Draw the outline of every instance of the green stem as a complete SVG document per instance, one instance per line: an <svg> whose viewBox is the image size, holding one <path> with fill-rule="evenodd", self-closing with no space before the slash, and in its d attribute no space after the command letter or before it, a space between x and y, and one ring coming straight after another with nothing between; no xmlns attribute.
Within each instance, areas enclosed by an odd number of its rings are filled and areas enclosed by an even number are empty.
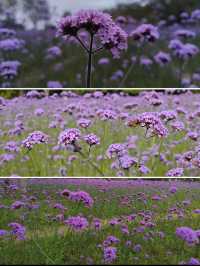
<svg viewBox="0 0 200 266"><path fill-rule="evenodd" d="M104 174L91 160L91 159L86 157L85 154L80 151L78 151L81 156L85 159L87 159L93 168L102 176L104 176Z"/></svg>
<svg viewBox="0 0 200 266"><path fill-rule="evenodd" d="M92 33L91 35L90 44L90 46L88 54L88 58L87 73L87 81L86 86L87 88L91 88L91 78L92 62L92 55L93 41L94 37Z"/></svg>

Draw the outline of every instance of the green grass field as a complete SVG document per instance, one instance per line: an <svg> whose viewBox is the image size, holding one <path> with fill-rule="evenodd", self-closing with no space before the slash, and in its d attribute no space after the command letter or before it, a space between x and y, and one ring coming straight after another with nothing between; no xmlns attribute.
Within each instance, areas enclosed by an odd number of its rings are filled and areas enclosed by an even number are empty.
<svg viewBox="0 0 200 266"><path fill-rule="evenodd" d="M100 137L100 145L92 146L90 156L88 156L89 147L84 141L80 141L83 155L67 150L58 150L54 148L58 145L58 136L62 130L59 125L55 128L49 128L50 123L55 120L55 116L60 117L66 124L66 128L76 128L79 114L79 111L75 110L72 115L66 113L58 110L60 106L64 108L71 104L86 105L93 113L97 105L100 108L110 104L100 100L85 100L82 97L77 100L53 99L48 98L40 100L31 101L24 98L18 98L17 103L12 106L12 104L4 109L0 116L0 122L3 126L2 129L4 133L1 137L2 148L0 153L3 157L5 153L3 145L10 141L15 141L19 147L19 151L12 160L3 162L0 171L0 176L43 176L47 177L58 176L62 176L60 171L64 168L65 176L88 176L92 177L99 176L142 176L134 166L129 169L121 172L111 166L115 159L109 159L106 153L109 146L113 143L126 143L128 137L135 137L135 141L132 141L133 147L129 149L129 154L139 159L143 156L149 156L146 165L151 171L145 176L166 176L166 173L169 169L179 167L175 157L176 154L181 154L195 148L196 142L186 137L187 129L182 131L174 132L168 124L169 135L161 139L157 137L145 138L145 129L140 127L131 128L126 126L124 121L120 119L103 121L96 116L92 119L92 124L88 129L80 128L82 135L93 133ZM23 140L27 138L28 134L37 130L42 131L49 136L48 144L43 144L35 145L31 151L24 149L21 144ZM123 104L130 102L138 102L138 107L130 112L133 114L147 111L151 112L159 111L161 107L154 107L147 104L140 105L136 98L132 97L124 98L122 96L121 100L112 100L112 105L116 107L120 105L123 111ZM16 120L16 114L23 113L23 123L25 128L20 135L10 135L9 132L12 128ZM198 126L198 118L189 122L183 114L179 114L178 119L184 123L186 128L193 128ZM184 176L198 176L198 169L194 169L184 168ZM169 109L174 108L172 101L174 96L163 96L167 104ZM184 103L188 96L182 95L180 98L187 110L192 110L193 106L189 106L189 102ZM38 108L44 108L44 114L39 117L34 115L34 111ZM167 164L159 158L162 153L171 164ZM191 100L195 102L195 95L191 95Z"/></svg>
<svg viewBox="0 0 200 266"><path fill-rule="evenodd" d="M198 184L196 187L188 185L178 186L178 191L174 194L169 194L169 187L168 183L162 185L157 181L149 181L149 185L130 185L119 187L106 185L96 186L82 183L78 185L73 184L62 185L51 182L51 184L37 184L37 180L35 184L27 185L27 191L23 192L19 191L6 194L1 194L1 204L7 207L0 209L1 216L0 223L0 229L7 229L7 224L11 222L18 222L22 224L26 227L26 240L22 241L11 239L4 240L0 238L0 260L1 264L21 264L23 265L28 264L49 265L60 264L64 265L69 264L104 264L102 247L100 246L107 237L112 235L116 237L121 241L117 244L113 244L117 249L117 258L112 262L115 264L134 264L155 265L164 264L169 265L178 264L183 261L187 262L192 257L199 259L200 250L198 245L190 247L175 235L176 228L182 226L187 226L195 230L199 229L199 214L194 214L193 210L198 209L200 200ZM57 221L55 217L60 214L59 210L52 207L55 203L61 203L68 209L63 212L65 219L70 216L82 215L88 219L90 226L82 232L76 232L70 229L61 221ZM90 208L86 207L81 203L75 203L60 196L58 192L63 190L65 188L75 191L80 189L88 192L94 198L94 205ZM18 210L11 210L9 207L15 200L21 200L29 205L34 204L39 205L39 208L31 210L25 207ZM141 221L144 220L141 213L151 216L149 220L153 225L145 228L143 233L136 232L142 225ZM94 218L100 219L102 226L100 230L95 230L91 225ZM121 218L119 224L114 226L109 225L109 220ZM127 221L127 216L135 213L136 217L134 221ZM158 201L152 200L152 195L159 195L162 199ZM133 250L135 245L141 245L141 251L137 252ZM129 234L123 233L122 228L127 227ZM36 198L35 202L29 201L30 195ZM139 193L144 193L146 200L142 200L142 194ZM173 208L177 209L173 212L169 210ZM190 202L187 204L183 202Z"/></svg>

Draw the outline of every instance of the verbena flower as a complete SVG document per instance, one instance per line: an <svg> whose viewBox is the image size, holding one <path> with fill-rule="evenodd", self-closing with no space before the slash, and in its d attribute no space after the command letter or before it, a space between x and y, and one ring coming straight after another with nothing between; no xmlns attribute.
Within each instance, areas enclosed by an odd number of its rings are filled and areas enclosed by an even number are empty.
<svg viewBox="0 0 200 266"><path fill-rule="evenodd" d="M117 248L115 247L105 247L104 250L104 261L107 263L112 263L115 259L116 261L117 255Z"/></svg>
<svg viewBox="0 0 200 266"><path fill-rule="evenodd" d="M176 230L176 235L183 240L189 245L194 245L199 243L199 241L196 231L195 231L192 229L188 227L178 227Z"/></svg>
<svg viewBox="0 0 200 266"><path fill-rule="evenodd" d="M141 114L140 114L137 116L129 119L127 125L131 127L134 126L140 125L142 127L147 127L145 128L149 131L150 130L152 135L155 135L159 137L165 137L168 135L168 131L166 127L164 125L162 121L157 113L146 112Z"/></svg>
<svg viewBox="0 0 200 266"><path fill-rule="evenodd" d="M123 155L127 152L126 147L126 145L125 144L117 143L113 143L115 144L111 144L108 148L106 152L106 153L108 157L108 158L112 158L119 157Z"/></svg>
<svg viewBox="0 0 200 266"><path fill-rule="evenodd" d="M90 133L92 134L89 134L83 137L84 141L85 140L87 144L91 146L98 145L100 144L100 138L95 135L96 134Z"/></svg>
<svg viewBox="0 0 200 266"><path fill-rule="evenodd" d="M0 63L0 76L5 79L11 79L15 78L18 74L19 68L21 65L22 64L18 61L4 61Z"/></svg>
<svg viewBox="0 0 200 266"><path fill-rule="evenodd" d="M4 147L4 150L10 152L19 152L19 147L17 142L13 141L10 141L6 143Z"/></svg>
<svg viewBox="0 0 200 266"><path fill-rule="evenodd" d="M77 125L83 128L88 128L91 124L91 120L82 118L77 121Z"/></svg>
<svg viewBox="0 0 200 266"><path fill-rule="evenodd" d="M74 145L76 141L80 139L81 135L81 133L79 129L73 128L69 128L71 129L66 129L65 131L61 132L58 139L58 143L59 145L63 145L66 146L70 144Z"/></svg>
<svg viewBox="0 0 200 266"><path fill-rule="evenodd" d="M85 230L88 226L89 224L86 218L79 216L74 216L70 217L66 220L63 222L71 228L76 231L81 231Z"/></svg>
<svg viewBox="0 0 200 266"><path fill-rule="evenodd" d="M171 57L170 54L169 54L161 51L157 53L154 57L155 62L160 65L163 66L167 64L171 61Z"/></svg>
<svg viewBox="0 0 200 266"><path fill-rule="evenodd" d="M130 168L134 165L136 165L138 161L137 158L135 158L131 156L127 155L124 155L120 157L119 160L121 168L129 170L128 169Z"/></svg>
<svg viewBox="0 0 200 266"><path fill-rule="evenodd" d="M58 24L58 35L68 39L68 38L72 36L77 38L79 35L79 31L83 29L90 33L92 35L97 37L104 48L110 50L114 57L118 57L121 51L127 49L127 34L116 24L115 24L110 15L96 10L82 10L73 15L62 18Z"/></svg>
<svg viewBox="0 0 200 266"><path fill-rule="evenodd" d="M26 236L25 237L26 232L26 228L22 225L18 223L11 223L7 226L11 227L12 231L11 229L11 235L15 236L17 240L25 240Z"/></svg>
<svg viewBox="0 0 200 266"><path fill-rule="evenodd" d="M94 202L93 198L86 192L84 191L78 191L76 192L70 192L68 198L73 201L79 202L83 202L85 206L86 205L88 207L92 207L92 206Z"/></svg>
<svg viewBox="0 0 200 266"><path fill-rule="evenodd" d="M179 177L183 176L184 171L183 168L176 168L169 170L166 174L166 176L171 177Z"/></svg>
<svg viewBox="0 0 200 266"><path fill-rule="evenodd" d="M143 24L139 26L136 29L130 33L130 35L134 40L142 42L141 41L153 42L159 39L159 33L157 27L156 27L151 24Z"/></svg>
<svg viewBox="0 0 200 266"><path fill-rule="evenodd" d="M11 209L15 209L13 210L19 209L25 206L25 203L21 201L16 201L11 205Z"/></svg>
<svg viewBox="0 0 200 266"><path fill-rule="evenodd" d="M39 144L44 144L42 143L47 144L48 142L48 135L47 135L40 131L35 131L31 133L30 133L26 139L22 142L22 145L26 148L30 150L32 149L34 145Z"/></svg>

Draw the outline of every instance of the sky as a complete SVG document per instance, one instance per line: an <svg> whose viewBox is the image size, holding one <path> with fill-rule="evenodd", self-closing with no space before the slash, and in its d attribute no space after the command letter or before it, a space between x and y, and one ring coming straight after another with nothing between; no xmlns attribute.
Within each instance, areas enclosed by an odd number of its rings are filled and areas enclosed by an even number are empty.
<svg viewBox="0 0 200 266"><path fill-rule="evenodd" d="M58 20L58 19L63 15L65 11L69 11L72 13L76 12L82 9L102 9L115 7L117 4L124 3L124 4L131 3L139 2L142 0L48 0L48 1L50 5L52 18L51 21L54 25ZM32 28L33 24L28 20L28 22L25 18L25 23L24 21L24 15L22 12L18 12L17 17L18 21L21 22L23 21L26 25L27 28ZM43 24L39 25L40 28L43 28Z"/></svg>
<svg viewBox="0 0 200 266"><path fill-rule="evenodd" d="M48 0L51 6L52 7L56 7L58 15L63 13L63 11L69 11L73 13L81 9L96 8L101 9L113 7L118 4L121 3L132 3L141 0Z"/></svg>

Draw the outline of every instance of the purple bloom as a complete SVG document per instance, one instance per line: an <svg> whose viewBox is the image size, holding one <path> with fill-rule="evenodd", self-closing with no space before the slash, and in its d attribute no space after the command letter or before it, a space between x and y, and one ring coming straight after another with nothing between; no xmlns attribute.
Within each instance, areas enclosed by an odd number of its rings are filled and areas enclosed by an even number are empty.
<svg viewBox="0 0 200 266"><path fill-rule="evenodd" d="M79 216L73 216L75 217L70 217L66 220L64 222L65 224L70 226L73 230L77 231L81 231L86 229L87 228L89 224L86 218Z"/></svg>
<svg viewBox="0 0 200 266"><path fill-rule="evenodd" d="M175 31L174 36L175 34L175 37L192 38L196 36L196 33L190 30L182 29L178 29L180 30Z"/></svg>
<svg viewBox="0 0 200 266"><path fill-rule="evenodd" d="M176 230L176 235L183 240L187 242L188 245L194 245L199 243L199 241L196 231L195 231L192 229L188 227L178 227Z"/></svg>
<svg viewBox="0 0 200 266"><path fill-rule="evenodd" d="M49 88L63 88L63 86L61 82L57 81L48 81L47 86Z"/></svg>
<svg viewBox="0 0 200 266"><path fill-rule="evenodd" d="M74 37L78 39L80 36L79 31L83 29L90 33L91 36L97 36L102 46L106 49L110 50L114 57L118 57L121 51L127 49L127 34L116 24L115 24L110 15L96 10L82 10L73 15L62 18L58 25L58 35L65 38Z"/></svg>
<svg viewBox="0 0 200 266"><path fill-rule="evenodd" d="M100 138L95 135L96 134L90 133L92 134L89 134L83 137L83 138L86 142L87 144L91 146L95 145L99 145L100 143Z"/></svg>
<svg viewBox="0 0 200 266"><path fill-rule="evenodd" d="M117 258L117 254L115 253L117 253L117 249L114 247L105 247L104 250L104 259L106 263L111 263Z"/></svg>
<svg viewBox="0 0 200 266"><path fill-rule="evenodd" d="M12 231L11 229L11 234L15 236L17 240L25 240L25 237L26 231L25 227L18 223L11 223L7 226L11 227Z"/></svg>
<svg viewBox="0 0 200 266"><path fill-rule="evenodd" d="M15 78L18 74L19 66L20 68L21 64L19 61L4 61L0 63L0 76L6 79L11 79Z"/></svg>
<svg viewBox="0 0 200 266"><path fill-rule="evenodd" d="M76 141L80 139L81 133L79 130L80 129L73 128L69 128L71 129L66 129L66 130L60 133L58 142L60 146L61 145L62 145L66 146L70 144L74 145Z"/></svg>
<svg viewBox="0 0 200 266"><path fill-rule="evenodd" d="M106 153L109 159L110 158L117 157L121 157L122 155L126 153L126 145L124 144L118 143L114 143L116 144L111 144L108 148Z"/></svg>
<svg viewBox="0 0 200 266"><path fill-rule="evenodd" d="M199 260L195 258L191 258L187 263L187 265L200 265L200 261Z"/></svg>
<svg viewBox="0 0 200 266"><path fill-rule="evenodd" d="M167 122L171 120L173 120L177 118L177 115L175 111L171 110L167 111L163 111L159 113L160 118Z"/></svg>
<svg viewBox="0 0 200 266"><path fill-rule="evenodd" d="M166 176L171 177L181 177L182 176L184 171L183 168L174 168L170 170L166 173Z"/></svg>
<svg viewBox="0 0 200 266"><path fill-rule="evenodd" d="M83 191L80 191L76 192L70 192L68 198L73 201L78 202L82 202L88 207L92 207L92 206L94 202L94 200L92 198L87 192Z"/></svg>
<svg viewBox="0 0 200 266"><path fill-rule="evenodd" d="M184 130L184 126L185 127L183 122L179 121L176 121L172 123L171 124L172 129L176 131L180 131Z"/></svg>
<svg viewBox="0 0 200 266"><path fill-rule="evenodd" d="M171 61L171 57L170 54L169 54L161 51L157 53L154 57L155 62L162 66L167 64Z"/></svg>
<svg viewBox="0 0 200 266"><path fill-rule="evenodd" d="M139 171L143 174L147 174L151 172L149 168L144 165L142 165L139 167Z"/></svg>
<svg viewBox="0 0 200 266"><path fill-rule="evenodd" d="M44 114L44 110L41 108L37 108L34 113L36 116L42 116Z"/></svg>
<svg viewBox="0 0 200 266"><path fill-rule="evenodd" d="M83 128L88 128L91 124L91 120L87 119L82 119L84 118L81 119L77 121L77 125Z"/></svg>
<svg viewBox="0 0 200 266"><path fill-rule="evenodd" d="M14 141L10 141L6 143L4 147L4 150L10 152L19 152L19 148L17 143Z"/></svg>
<svg viewBox="0 0 200 266"><path fill-rule="evenodd" d="M34 131L34 132L29 134L28 136L22 143L24 147L30 150L32 149L34 145L39 144L45 143L46 145L48 142L48 135L47 135L40 131Z"/></svg>
<svg viewBox="0 0 200 266"><path fill-rule="evenodd" d="M132 157L128 155L124 155L120 157L119 160L121 168L125 169L129 169L130 168L134 165L137 164L138 161L137 158Z"/></svg>
<svg viewBox="0 0 200 266"><path fill-rule="evenodd" d="M177 192L177 187L173 186L171 187L170 187L169 191L171 191L169 192L173 194Z"/></svg>
<svg viewBox="0 0 200 266"><path fill-rule="evenodd" d="M159 33L157 27L156 27L151 24L143 24L139 26L136 29L130 33L130 36L133 37L134 40L139 41L144 41L153 42L159 39Z"/></svg>
<svg viewBox="0 0 200 266"><path fill-rule="evenodd" d="M20 209L20 208L25 206L25 203L21 201L16 201L11 205L11 209L17 210L15 209Z"/></svg>
<svg viewBox="0 0 200 266"><path fill-rule="evenodd" d="M134 246L133 250L137 253L141 252L142 248L140 244L138 244Z"/></svg>
<svg viewBox="0 0 200 266"><path fill-rule="evenodd" d="M119 239L114 236L110 235L112 236L108 236L104 242L103 241L103 245L106 246L104 247L109 246L113 244L117 244L121 241Z"/></svg>
<svg viewBox="0 0 200 266"><path fill-rule="evenodd" d="M168 135L168 131L159 117L157 113L146 112L134 117L128 121L128 126L130 126L130 127L139 125L142 127L146 127L146 129L151 131L152 135L156 135L159 137L165 137Z"/></svg>
<svg viewBox="0 0 200 266"><path fill-rule="evenodd" d="M0 229L0 238L2 237L6 237L4 236L8 235L8 231Z"/></svg>

